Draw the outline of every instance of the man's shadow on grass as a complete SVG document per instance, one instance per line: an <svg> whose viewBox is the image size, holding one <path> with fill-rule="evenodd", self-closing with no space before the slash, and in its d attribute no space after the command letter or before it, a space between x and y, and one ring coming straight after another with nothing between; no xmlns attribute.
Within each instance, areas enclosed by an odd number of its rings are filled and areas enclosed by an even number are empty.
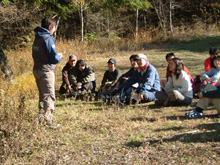
<svg viewBox="0 0 220 165"><path fill-rule="evenodd" d="M200 130L193 132L188 132L175 135L173 137L167 138L143 141L144 142L138 141L132 141L125 144L128 147L134 148L135 147L139 147L145 145L153 145L165 143L178 141L186 143L200 143L215 142L219 142L220 140L220 123L214 123L210 124L201 124L196 127ZM183 128L179 127L172 127L170 130L174 129L179 130ZM156 130L159 131L165 131L169 130L169 129L165 130ZM206 130L202 132L199 131L202 130Z"/></svg>

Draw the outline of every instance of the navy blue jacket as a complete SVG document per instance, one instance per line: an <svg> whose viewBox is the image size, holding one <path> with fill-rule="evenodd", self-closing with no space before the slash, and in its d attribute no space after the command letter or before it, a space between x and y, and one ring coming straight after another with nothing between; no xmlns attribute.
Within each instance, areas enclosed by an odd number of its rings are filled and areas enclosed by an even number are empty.
<svg viewBox="0 0 220 165"><path fill-rule="evenodd" d="M153 65L149 64L147 68L142 72L138 69L134 72L133 76L124 83L120 85L118 89L119 91L123 88L131 87L133 84L138 83L139 85L137 89L137 93L143 94L146 91L150 91L154 92L156 91L160 91L160 84L159 75L156 69Z"/></svg>
<svg viewBox="0 0 220 165"><path fill-rule="evenodd" d="M44 71L48 71L56 69L55 68L55 64L59 63L61 60L61 58L56 51L55 40L54 38L49 31L49 30L42 27L38 27L34 29L35 35L35 39L33 45L32 51L32 55L34 60L34 69L40 69Z"/></svg>

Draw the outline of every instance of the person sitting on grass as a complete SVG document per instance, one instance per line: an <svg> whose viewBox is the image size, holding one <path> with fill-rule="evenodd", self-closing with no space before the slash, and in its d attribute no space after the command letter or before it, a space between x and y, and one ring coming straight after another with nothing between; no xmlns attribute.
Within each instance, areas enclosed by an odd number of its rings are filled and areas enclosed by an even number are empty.
<svg viewBox="0 0 220 165"><path fill-rule="evenodd" d="M112 58L110 58L107 63L108 63L108 69L104 74L101 84L100 89L101 93L104 94L109 91L110 91L111 88L114 88L117 82L117 81L121 74L121 71L117 68L116 67L116 60Z"/></svg>
<svg viewBox="0 0 220 165"><path fill-rule="evenodd" d="M220 117L220 79L219 79L216 85L218 87L215 90L206 92L207 91L202 91L204 92L200 93L200 99L197 104L195 109L191 110L191 111L186 113L186 116L190 119L200 118L204 117L204 115L203 110L204 110L211 104L216 108L218 112L217 116Z"/></svg>
<svg viewBox="0 0 220 165"><path fill-rule="evenodd" d="M160 90L160 84L159 75L155 67L148 62L146 54L138 54L137 59L138 68L134 73L132 77L130 78L124 83L119 86L117 91L114 91L119 93L124 89L129 89L133 84L138 83L138 86L136 91L137 95L137 98L132 100L132 102L133 104L137 102L138 103L143 103L153 101L155 100L155 93Z"/></svg>
<svg viewBox="0 0 220 165"><path fill-rule="evenodd" d="M118 89L119 85L124 83L125 82L131 77L132 77L135 71L135 69L136 71L138 67L137 60L137 55L131 55L129 59L130 59L131 68L125 73L121 75L116 84L114 88L113 87L113 91ZM137 88L135 87L131 86L133 87L129 87L129 89L125 90L125 93L124 91L122 95L121 93L121 101L124 100L125 100L125 103L128 104L129 104L130 100L131 95L130 97L130 95L132 90ZM125 98L126 96L126 100Z"/></svg>
<svg viewBox="0 0 220 165"><path fill-rule="evenodd" d="M168 53L166 56L166 60L168 64L166 72L166 78L168 82L168 80L170 71L169 68L169 64L174 57L175 59L175 57L174 53L170 52L172 53ZM183 69L189 76L191 81L192 77L191 74L188 69L184 64L182 64L183 65Z"/></svg>
<svg viewBox="0 0 220 165"><path fill-rule="evenodd" d="M208 85L209 84L213 85L214 86L216 85L218 80L220 77L220 56L215 56L214 58L213 56L212 62L213 60L214 67L212 68L208 71L202 74L201 78L202 80L202 84L204 87Z"/></svg>
<svg viewBox="0 0 220 165"><path fill-rule="evenodd" d="M165 92L161 91L156 92L156 96L157 100L156 99L155 104L167 106L174 105L187 105L191 104L193 98L193 94L192 87L189 75L183 70L183 66L184 66L181 59L177 58L172 58L169 64L169 76L168 81L165 86Z"/></svg>
<svg viewBox="0 0 220 165"><path fill-rule="evenodd" d="M89 91L94 92L95 92L96 84L95 72L94 71L92 67L88 67L85 61L83 60L78 60L77 62L74 70L71 71L74 72L70 74L70 81L75 87L72 94L77 91L81 91L81 93L85 93Z"/></svg>
<svg viewBox="0 0 220 165"><path fill-rule="evenodd" d="M166 83L168 80L170 71L169 68L169 64L172 59L175 58L174 52L173 54L172 52L165 55L167 56L165 57L168 65L167 64L166 73L166 82L165 80L161 80L161 85L164 89ZM189 76L191 81L192 78L191 75L189 71L185 65L183 65L183 69Z"/></svg>
<svg viewBox="0 0 220 165"><path fill-rule="evenodd" d="M219 56L219 50L216 48L212 47L212 49L211 47L209 51L210 57L205 60L204 63L204 67L206 72L210 70L210 69L214 67L214 65L212 61L213 57L217 56L218 54Z"/></svg>
<svg viewBox="0 0 220 165"><path fill-rule="evenodd" d="M69 58L68 62L66 64L63 68L62 71L62 81L63 81L60 87L59 92L61 94L67 93L71 91L74 86L74 84L71 84L69 80L70 74L75 67L77 59L78 58L74 55L70 55Z"/></svg>

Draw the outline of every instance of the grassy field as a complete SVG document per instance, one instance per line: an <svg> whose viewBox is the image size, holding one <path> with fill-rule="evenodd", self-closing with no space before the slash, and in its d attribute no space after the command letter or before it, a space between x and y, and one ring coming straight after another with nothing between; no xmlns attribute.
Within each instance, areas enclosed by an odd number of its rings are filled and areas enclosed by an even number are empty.
<svg viewBox="0 0 220 165"><path fill-rule="evenodd" d="M219 164L220 160L220 119L216 117L217 111L211 107L204 111L205 115L204 119L189 120L185 117L185 113L194 108L190 106L186 107L159 107L154 105L154 102L143 104L127 106L122 108L117 105L106 106L101 101L77 101L71 98L57 97L56 106L54 117L55 122L63 125L62 129L56 130L51 130L39 125L36 118L38 110L37 108L38 96L35 83L31 71L32 67L31 56L31 49L27 49L20 52L9 52L7 56L17 77L13 84L5 83L5 81L1 81L0 102L0 163L5 164ZM96 50L102 53L93 52L81 46L78 48L72 44L60 42L57 43L57 48L59 52L64 52L65 56L61 64L58 64L56 71L56 89L58 90L61 83L61 69L65 64L70 53L74 52L80 58L85 59L89 66L93 67L97 76L97 84L100 84L104 72L107 68L107 63L108 58L113 57L117 60L117 66L124 72L130 68L129 55L136 53L145 53L148 57L149 61L157 68L161 79L165 79L165 69L167 65L165 59L165 55L170 52L174 52L176 56L182 59L194 77L204 71L203 66L203 62L208 56L208 49L213 46L220 48L220 36L214 36L200 39L174 43L162 43L144 44L134 51L124 51L116 50L103 52L100 50ZM15 53L17 58L14 61ZM193 103L199 101L195 99Z"/></svg>

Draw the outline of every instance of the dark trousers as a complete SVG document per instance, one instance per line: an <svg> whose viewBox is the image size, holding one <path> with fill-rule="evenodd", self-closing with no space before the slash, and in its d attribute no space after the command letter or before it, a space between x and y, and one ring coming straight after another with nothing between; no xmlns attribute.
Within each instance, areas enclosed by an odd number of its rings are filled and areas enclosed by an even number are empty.
<svg viewBox="0 0 220 165"><path fill-rule="evenodd" d="M212 91L204 92L202 93L203 97L212 98L220 98L220 88L219 86L216 90Z"/></svg>

